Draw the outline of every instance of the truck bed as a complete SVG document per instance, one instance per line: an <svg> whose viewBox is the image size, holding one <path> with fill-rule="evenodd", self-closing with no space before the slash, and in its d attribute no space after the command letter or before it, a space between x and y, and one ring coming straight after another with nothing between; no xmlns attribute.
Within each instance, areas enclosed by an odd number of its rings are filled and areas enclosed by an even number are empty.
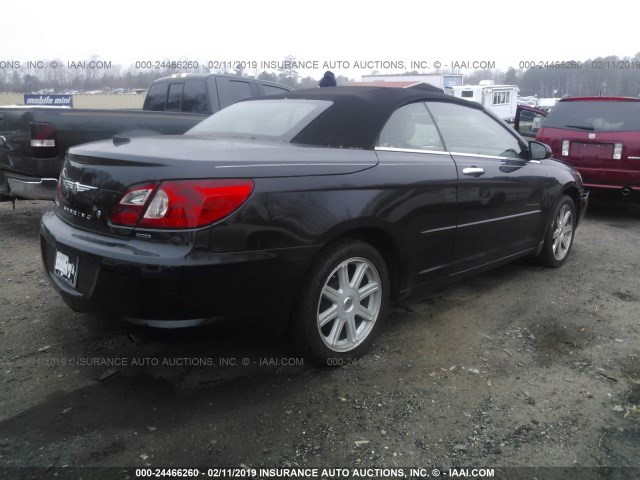
<svg viewBox="0 0 640 480"><path fill-rule="evenodd" d="M202 114L145 111L141 110L111 110L34 107L0 107L0 196L37 199L52 199L64 156L68 148L75 145L111 138L115 135L122 136L130 136L182 134L205 118ZM54 127L55 132L52 146L33 146L33 125L49 125Z"/></svg>

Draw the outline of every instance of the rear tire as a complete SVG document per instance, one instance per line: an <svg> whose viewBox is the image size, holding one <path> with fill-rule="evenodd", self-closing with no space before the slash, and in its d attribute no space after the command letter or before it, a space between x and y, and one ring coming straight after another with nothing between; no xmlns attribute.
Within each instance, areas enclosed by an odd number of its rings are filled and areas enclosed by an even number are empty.
<svg viewBox="0 0 640 480"><path fill-rule="evenodd" d="M362 355L369 347L375 336L379 332L385 317L389 296L389 274L384 260L377 250L368 244L358 240L344 239L329 245L313 264L302 286L293 312L292 325L293 341L313 361L330 366L339 366Z"/></svg>
<svg viewBox="0 0 640 480"><path fill-rule="evenodd" d="M576 223L576 210L575 205L572 199L566 195L562 195L553 210L547 230L544 242L543 247L538 257L539 262L546 267L555 268L561 267L566 261L569 255L573 242Z"/></svg>

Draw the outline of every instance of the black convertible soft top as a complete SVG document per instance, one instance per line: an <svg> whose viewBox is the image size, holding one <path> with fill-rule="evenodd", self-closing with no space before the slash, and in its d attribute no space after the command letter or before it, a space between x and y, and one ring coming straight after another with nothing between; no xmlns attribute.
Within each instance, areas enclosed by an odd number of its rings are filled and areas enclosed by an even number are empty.
<svg viewBox="0 0 640 480"><path fill-rule="evenodd" d="M407 88L356 86L331 87L302 90L262 98L259 100L294 99L325 100L333 101L333 105L307 126L293 139L292 143L347 148L372 149L380 132L393 112L401 106L419 101L438 101L461 104L483 110L480 104L446 95L438 88L425 84L421 84Z"/></svg>

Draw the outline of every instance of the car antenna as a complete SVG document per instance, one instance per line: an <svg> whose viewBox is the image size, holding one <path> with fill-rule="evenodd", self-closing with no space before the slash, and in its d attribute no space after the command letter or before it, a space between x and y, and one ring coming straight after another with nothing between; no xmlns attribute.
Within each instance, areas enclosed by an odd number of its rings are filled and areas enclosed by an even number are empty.
<svg viewBox="0 0 640 480"><path fill-rule="evenodd" d="M126 137L121 137L117 135L114 135L112 139L114 146L117 146L129 143L131 140L130 138Z"/></svg>

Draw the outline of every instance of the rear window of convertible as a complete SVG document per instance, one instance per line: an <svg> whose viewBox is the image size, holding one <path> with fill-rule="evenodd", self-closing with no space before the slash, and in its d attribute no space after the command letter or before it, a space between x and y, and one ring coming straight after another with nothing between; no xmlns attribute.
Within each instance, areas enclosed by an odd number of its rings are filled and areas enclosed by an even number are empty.
<svg viewBox="0 0 640 480"><path fill-rule="evenodd" d="M607 101L601 100L599 101L571 101L559 102L551 111L543 122L543 127L600 132L615 132L640 131L640 101Z"/></svg>
<svg viewBox="0 0 640 480"><path fill-rule="evenodd" d="M277 100L256 100L237 103L230 106L209 117L188 131L185 135L226 136L248 138L261 138L290 141L305 127L332 105L332 101L315 100L279 99Z"/></svg>

